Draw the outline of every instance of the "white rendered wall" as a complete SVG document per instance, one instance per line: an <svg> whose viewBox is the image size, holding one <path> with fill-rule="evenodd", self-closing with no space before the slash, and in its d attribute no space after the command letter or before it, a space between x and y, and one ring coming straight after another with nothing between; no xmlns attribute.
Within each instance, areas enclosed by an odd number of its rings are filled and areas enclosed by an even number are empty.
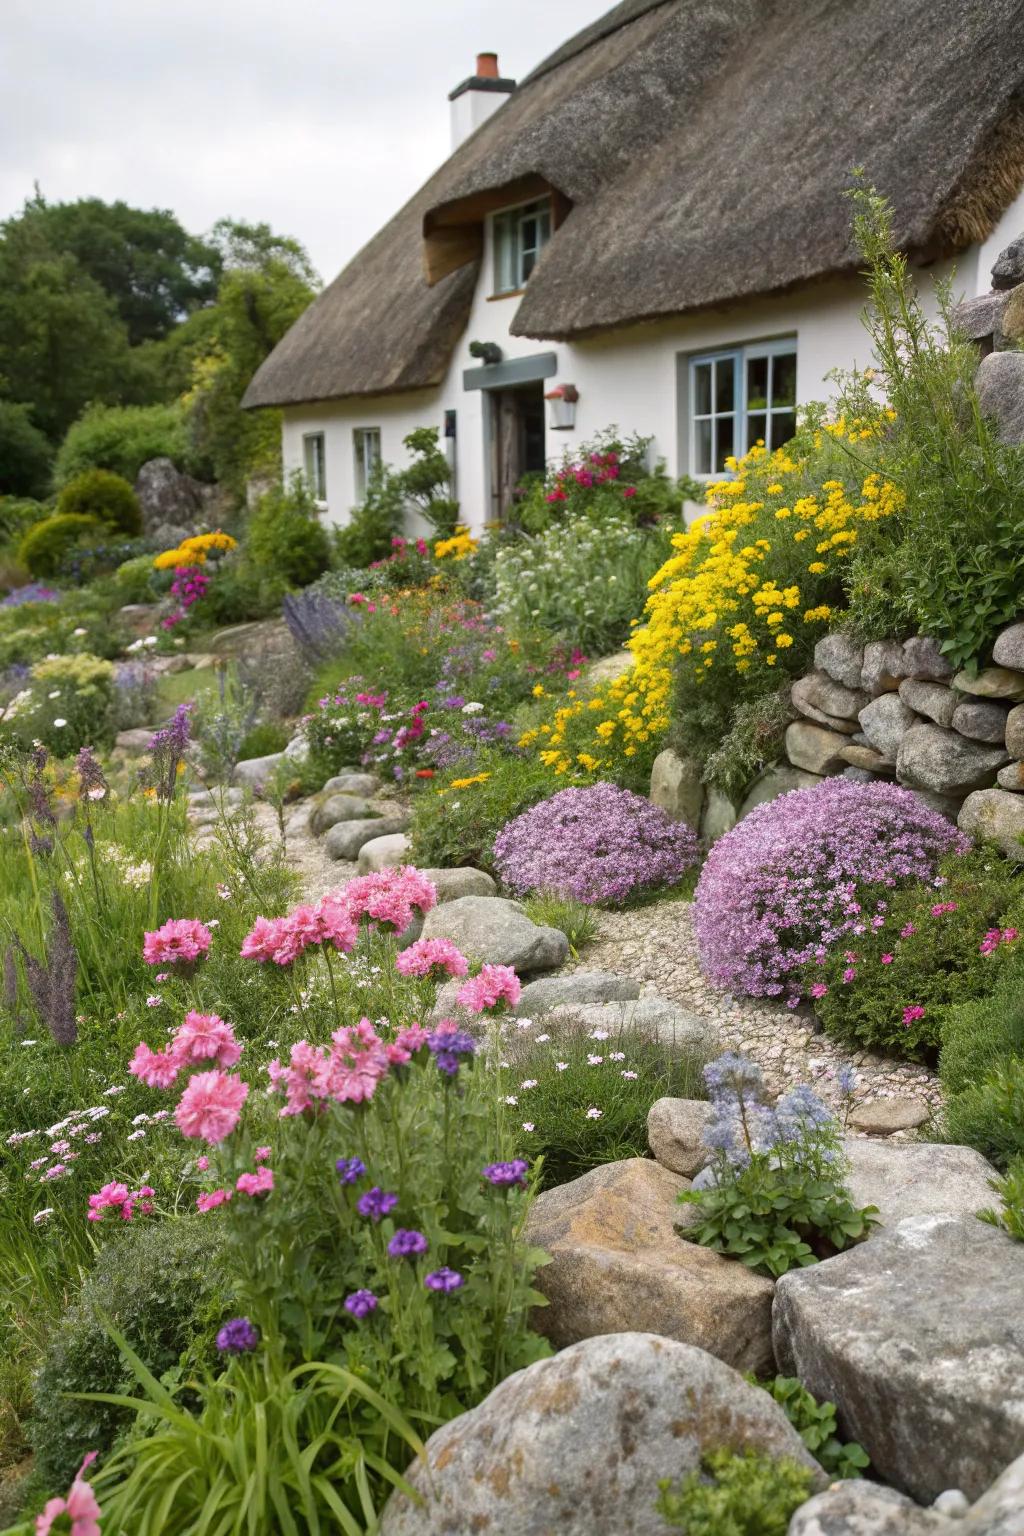
<svg viewBox="0 0 1024 1536"><path fill-rule="evenodd" d="M971 248L977 256L976 281L974 291L976 295L988 293L991 285L991 268L1001 251L1014 240L1024 234L1024 187L1018 196L1002 216L991 234L980 246Z"/></svg>
<svg viewBox="0 0 1024 1536"><path fill-rule="evenodd" d="M485 456L485 391L462 389L463 371L481 366L468 352L470 341L497 341L506 360L555 351L559 362L555 376L544 382L545 391L560 382L574 384L580 392L574 431L546 430L546 453L551 462L608 426L653 437L652 455L664 459L671 475L687 470L687 435L679 432L677 375L679 355L788 335L797 337L797 393L799 405L827 398L833 389L826 376L835 368L867 367L871 362L870 341L860 319L867 296L861 279L816 283L796 292L666 322L639 326L576 343L550 342L508 335L519 297L491 299L492 255L488 238L483 268L467 326L457 345L443 385L429 391L287 408L284 413L283 448L286 473L303 467L302 434L324 431L328 521L344 525L356 500L353 431L360 427L380 427L383 462L399 467L408 461L401 439L419 425L443 427L445 410L457 412L456 469L462 519L478 532L490 517L489 474ZM979 247L972 247L956 264L956 290L967 295L976 291ZM931 277L951 270L946 265L918 275L925 304L934 311ZM988 285L988 266L1012 235L995 232L993 240L1001 239L984 268L984 292Z"/></svg>
<svg viewBox="0 0 1024 1536"><path fill-rule="evenodd" d="M468 89L450 101L450 125L451 147L453 152L508 100L509 91L493 91Z"/></svg>

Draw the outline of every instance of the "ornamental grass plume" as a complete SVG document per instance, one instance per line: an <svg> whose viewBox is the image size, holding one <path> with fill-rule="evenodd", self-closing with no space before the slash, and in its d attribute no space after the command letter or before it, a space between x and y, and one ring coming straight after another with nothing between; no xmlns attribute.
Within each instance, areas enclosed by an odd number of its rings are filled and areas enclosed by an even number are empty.
<svg viewBox="0 0 1024 1536"><path fill-rule="evenodd" d="M518 894L541 891L589 904L620 903L641 892L676 883L698 860L697 836L686 823L674 821L645 797L607 783L563 790L508 822L494 841L495 865L504 884Z"/></svg>
<svg viewBox="0 0 1024 1536"><path fill-rule="evenodd" d="M67 909L56 888L51 895L52 923L47 939L44 959L40 960L29 952L16 934L15 941L22 957L28 989L39 1016L58 1045L69 1046L76 1044L78 1036L75 1006L78 957L72 936Z"/></svg>
<svg viewBox="0 0 1024 1536"><path fill-rule="evenodd" d="M835 945L867 924L856 895L861 882L894 888L903 882L933 878L939 860L948 853L966 854L971 844L956 828L911 791L886 783L859 784L837 776L809 789L792 791L756 808L711 848L695 893L695 925L702 968L713 981L743 995L800 997L800 969L810 962L824 960Z"/></svg>

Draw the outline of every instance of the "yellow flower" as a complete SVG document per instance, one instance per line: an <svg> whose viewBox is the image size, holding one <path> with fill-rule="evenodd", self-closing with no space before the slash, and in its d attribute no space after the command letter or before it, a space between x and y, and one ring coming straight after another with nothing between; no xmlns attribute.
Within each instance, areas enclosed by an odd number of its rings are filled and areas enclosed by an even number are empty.
<svg viewBox="0 0 1024 1536"><path fill-rule="evenodd" d="M491 777L490 772L484 772L470 777L452 780L448 787L452 789L465 789L477 784L482 783Z"/></svg>
<svg viewBox="0 0 1024 1536"><path fill-rule="evenodd" d="M542 684L538 683L533 687L532 692L533 697L540 698L545 697L546 690Z"/></svg>
<svg viewBox="0 0 1024 1536"><path fill-rule="evenodd" d="M793 643L793 637L785 633L779 633L775 638L775 642L778 648L783 649L790 647Z"/></svg>
<svg viewBox="0 0 1024 1536"><path fill-rule="evenodd" d="M476 552L479 546L477 541L470 536L468 526L460 524L456 526L454 535L448 539L439 541L433 546L433 554L436 559L443 559L451 555L457 562Z"/></svg>
<svg viewBox="0 0 1024 1536"><path fill-rule="evenodd" d="M814 561L808 568L809 573L814 574L820 574L825 572L827 567L824 561Z"/></svg>

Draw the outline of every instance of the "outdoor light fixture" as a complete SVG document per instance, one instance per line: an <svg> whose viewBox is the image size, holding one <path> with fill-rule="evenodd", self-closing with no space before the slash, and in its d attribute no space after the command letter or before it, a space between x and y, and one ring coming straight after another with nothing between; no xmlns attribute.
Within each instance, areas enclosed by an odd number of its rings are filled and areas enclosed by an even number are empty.
<svg viewBox="0 0 1024 1536"><path fill-rule="evenodd" d="M576 387L571 384L561 384L545 394L545 398L549 403L549 425L552 430L574 430L576 406L579 396Z"/></svg>

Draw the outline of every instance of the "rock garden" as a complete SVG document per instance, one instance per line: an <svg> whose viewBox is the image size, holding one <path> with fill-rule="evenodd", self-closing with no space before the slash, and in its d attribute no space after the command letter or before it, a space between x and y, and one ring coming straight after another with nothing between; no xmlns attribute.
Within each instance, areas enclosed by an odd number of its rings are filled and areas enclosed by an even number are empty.
<svg viewBox="0 0 1024 1536"><path fill-rule="evenodd" d="M750 449L688 526L680 508L704 488L670 482L642 442L609 432L524 489L514 525L472 539L441 492L416 504L433 532L410 538L383 517L380 487L335 539L301 484L270 488L252 509L217 507L168 459L111 494L143 548L54 564L51 587L14 585L0 610L0 933L2 937L0 1522L18 1536L345 1532L345 1536L663 1536L1021 1535L1024 1529L1024 674L1019 551L1005 520L1024 497L1024 361L1006 324L1024 250L1001 257L996 298L928 326L886 237L886 206L862 191L857 229L872 270L877 373L845 380L782 450Z"/></svg>

